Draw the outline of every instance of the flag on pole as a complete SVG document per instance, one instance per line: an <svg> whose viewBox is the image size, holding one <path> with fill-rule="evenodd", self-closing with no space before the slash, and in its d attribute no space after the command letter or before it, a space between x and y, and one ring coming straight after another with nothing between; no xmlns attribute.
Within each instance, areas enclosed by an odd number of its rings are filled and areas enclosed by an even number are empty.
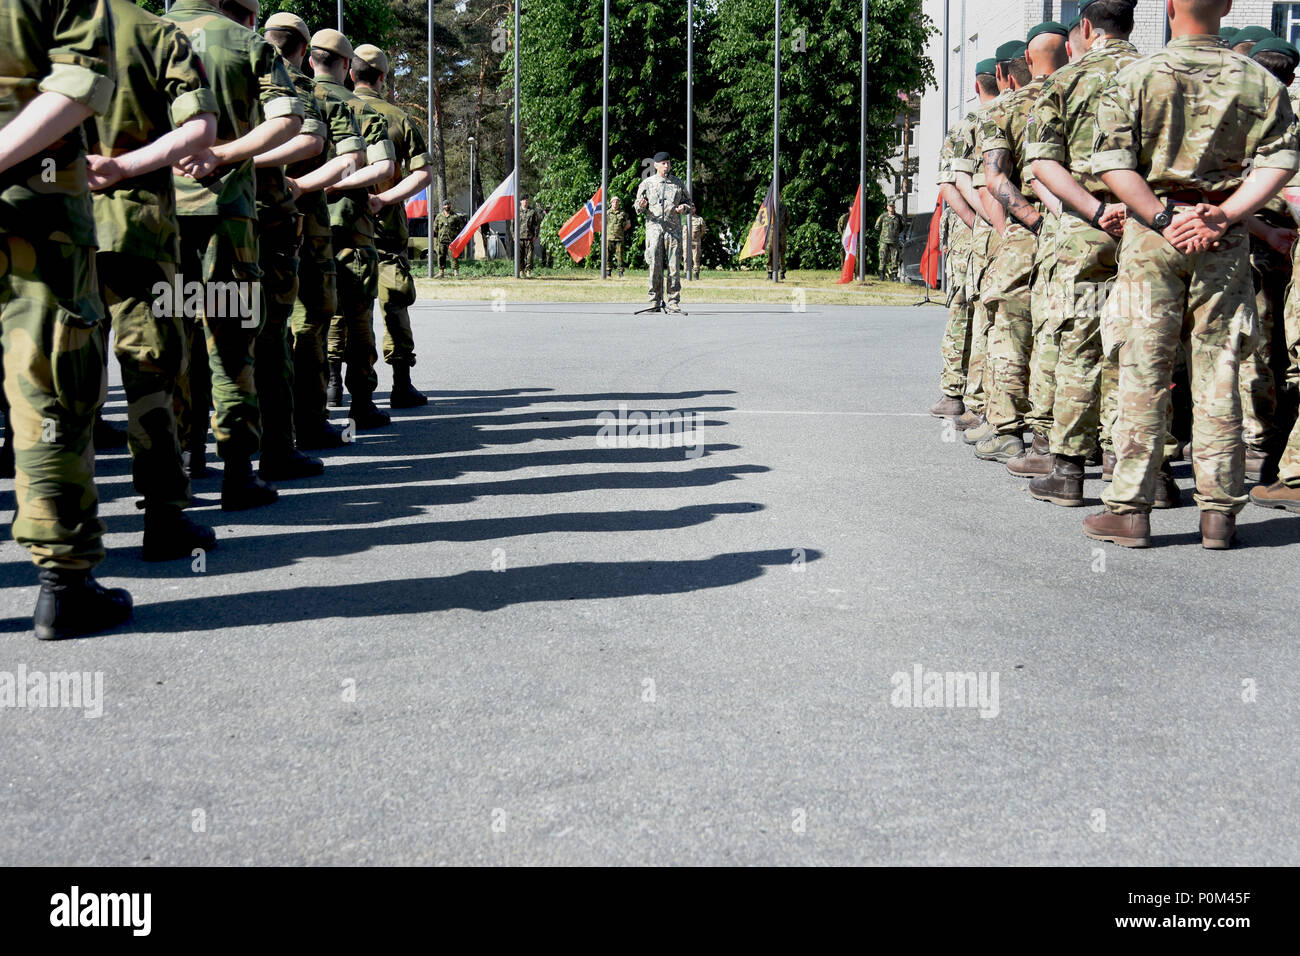
<svg viewBox="0 0 1300 956"><path fill-rule="evenodd" d="M927 243L921 258L920 270L922 278L930 289L937 289L939 285L938 278L938 268L940 256L940 235L943 201L940 197L936 202L936 207L930 221Z"/></svg>
<svg viewBox="0 0 1300 956"><path fill-rule="evenodd" d="M405 201L405 214L408 219L416 219L427 218L429 210L428 195L427 187Z"/></svg>
<svg viewBox="0 0 1300 956"><path fill-rule="evenodd" d="M467 225L449 246L449 252L453 258L458 258L477 230L486 223L505 220L513 221L515 217L515 175L513 171L493 192L476 211Z"/></svg>
<svg viewBox="0 0 1300 956"><path fill-rule="evenodd" d="M575 263L590 255L594 232L602 229L603 205L602 188L598 188L595 194L559 229L559 239Z"/></svg>
<svg viewBox="0 0 1300 956"><path fill-rule="evenodd" d="M743 259L763 254L766 250L768 235L774 219L773 210L773 197L772 184L770 183L767 193L749 233L745 244L739 254L738 258Z"/></svg>
<svg viewBox="0 0 1300 956"><path fill-rule="evenodd" d="M842 238L842 243L845 253L845 258L840 279L837 284L849 283L854 278L856 270L856 256L859 243L858 237L861 231L861 183L858 188Z"/></svg>

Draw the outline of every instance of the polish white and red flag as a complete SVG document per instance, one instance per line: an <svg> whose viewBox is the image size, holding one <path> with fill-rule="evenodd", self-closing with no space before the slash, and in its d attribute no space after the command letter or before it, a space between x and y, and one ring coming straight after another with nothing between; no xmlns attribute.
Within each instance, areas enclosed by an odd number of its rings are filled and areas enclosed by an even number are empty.
<svg viewBox="0 0 1300 956"><path fill-rule="evenodd" d="M603 213L603 195L602 188L598 188L595 194L559 230L558 237L575 263L590 255L593 239L593 233L601 230Z"/></svg>
<svg viewBox="0 0 1300 956"><path fill-rule="evenodd" d="M860 183L852 205L849 217L842 236L842 243L845 253L845 258L840 279L837 284L847 283L853 280L856 270L856 254L859 244L858 238L861 231L861 185Z"/></svg>
<svg viewBox="0 0 1300 956"><path fill-rule="evenodd" d="M449 252L453 258L457 258L469 243L476 231L482 226L490 222L508 220L513 222L515 218L515 204L516 182L515 175L513 171L493 192L475 212L466 226L449 246Z"/></svg>

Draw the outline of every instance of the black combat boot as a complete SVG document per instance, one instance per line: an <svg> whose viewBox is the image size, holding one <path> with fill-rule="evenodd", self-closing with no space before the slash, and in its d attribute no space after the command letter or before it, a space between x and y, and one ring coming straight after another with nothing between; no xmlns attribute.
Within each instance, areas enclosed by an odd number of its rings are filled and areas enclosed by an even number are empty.
<svg viewBox="0 0 1300 956"><path fill-rule="evenodd" d="M422 406L426 405L428 401L427 397L414 388L411 382L410 366L393 365L394 383L390 396L390 407L396 409Z"/></svg>
<svg viewBox="0 0 1300 956"><path fill-rule="evenodd" d="M309 456L296 449L290 451L288 455L268 456L264 454L259 463L259 477L264 481L283 481L318 476L324 472L324 464L320 459Z"/></svg>
<svg viewBox="0 0 1300 956"><path fill-rule="evenodd" d="M315 425L304 425L296 427L295 441L299 449L310 450L324 450L340 448L347 444L341 430L325 421Z"/></svg>
<svg viewBox="0 0 1300 956"><path fill-rule="evenodd" d="M216 536L213 529L190 520L179 507L171 504L150 504L145 507L143 554L144 561L165 561L191 557L196 548L207 552L216 546Z"/></svg>
<svg viewBox="0 0 1300 956"><path fill-rule="evenodd" d="M328 379L326 389L326 401L328 407L343 407L343 394L342 361L329 360L328 365Z"/></svg>
<svg viewBox="0 0 1300 956"><path fill-rule="evenodd" d="M278 500L278 493L275 488L253 475L250 461L246 458L226 460L221 493L221 505L223 511L232 511L245 510L270 504Z"/></svg>
<svg viewBox="0 0 1300 956"><path fill-rule="evenodd" d="M382 428L388 426L391 422L390 416L380 410L368 396L363 399L353 395L352 405L349 410L349 417L353 422L356 430L361 431Z"/></svg>
<svg viewBox="0 0 1300 956"><path fill-rule="evenodd" d="M109 630L127 621L131 616L133 604L130 594L125 589L107 589L94 580L89 570L42 569L38 572L41 586L34 613L34 627L37 638L41 640L63 639Z"/></svg>

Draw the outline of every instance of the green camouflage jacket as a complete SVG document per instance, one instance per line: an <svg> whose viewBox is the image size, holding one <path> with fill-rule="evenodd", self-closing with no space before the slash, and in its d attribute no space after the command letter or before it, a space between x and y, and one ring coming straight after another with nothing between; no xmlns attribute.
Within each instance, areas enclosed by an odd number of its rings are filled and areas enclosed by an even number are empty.
<svg viewBox="0 0 1300 956"><path fill-rule="evenodd" d="M329 76L318 74L316 78L317 88L342 101L354 115L365 143L365 159L367 165L396 159L395 146L389 135L387 124L381 112ZM375 219L369 209L369 190L358 188L330 194L329 203L331 225L336 228L347 228L359 235L374 238L376 230Z"/></svg>
<svg viewBox="0 0 1300 956"><path fill-rule="evenodd" d="M437 241L449 243L455 239L464 228L467 222L466 217L453 212L443 211L435 218L435 236Z"/></svg>
<svg viewBox="0 0 1300 956"><path fill-rule="evenodd" d="M108 0L113 18L117 85L109 108L86 128L97 138L90 148L99 155L114 157L139 149L198 115L216 113L218 108L198 58L178 26L143 10L128 0ZM118 183L93 195L99 249L163 262L179 262L179 230L171 168L165 167Z"/></svg>
<svg viewBox="0 0 1300 956"><path fill-rule="evenodd" d="M256 197L259 220L263 222L284 220L296 216L300 211L289 191L285 180L286 168L282 166L264 167L255 169L257 189ZM325 140L327 131L315 97L313 80L281 57L282 62L289 74L296 94L303 110L303 121L299 133L319 137ZM325 151L323 146L321 154L294 166L308 171L307 163L316 163L312 170L319 165L321 156ZM306 197L310 206L311 196Z"/></svg>
<svg viewBox="0 0 1300 956"><path fill-rule="evenodd" d="M111 68L113 57L111 14L104 0L5 0L0 8L0 132L7 126L27 103L43 92L57 92L101 114L109 107L114 89ZM62 137L45 150L0 173L0 236L13 227L8 224L38 224L43 238L84 246L96 245L94 215L86 178L85 139L80 128Z"/></svg>
<svg viewBox="0 0 1300 956"><path fill-rule="evenodd" d="M317 169L327 161L349 153L364 153L367 148L355 115L342 99L330 93L323 85L308 77L311 82L316 105L325 127L327 136L325 149L317 157L290 165L286 171L290 177L297 178ZM295 202L303 217L303 236L327 237L331 235L330 213L325 193L320 189L299 197ZM290 66L291 73L296 71Z"/></svg>
<svg viewBox="0 0 1300 956"><path fill-rule="evenodd" d="M222 15L212 6L200 0L176 0L166 17L179 25L200 58L218 106L217 144L235 141L266 119L304 115L286 67L276 50L260 36ZM229 217L252 218L256 215L254 166L252 157L240 163L221 166L201 183L184 176L176 176L177 209L180 216L220 215Z"/></svg>
<svg viewBox="0 0 1300 956"><path fill-rule="evenodd" d="M609 236L609 241L618 241L623 240L631 226L631 222L626 212L621 206L616 210L611 209L605 216L603 225Z"/></svg>
<svg viewBox="0 0 1300 956"><path fill-rule="evenodd" d="M408 175L422 169L432 166L432 158L429 154L423 137L405 111L369 88L358 86L355 91L356 95L381 113L386 120L389 136L393 143L397 168L393 177L375 187L376 192L386 191ZM403 202L387 206L378 217L377 242L404 250L408 236L408 227Z"/></svg>

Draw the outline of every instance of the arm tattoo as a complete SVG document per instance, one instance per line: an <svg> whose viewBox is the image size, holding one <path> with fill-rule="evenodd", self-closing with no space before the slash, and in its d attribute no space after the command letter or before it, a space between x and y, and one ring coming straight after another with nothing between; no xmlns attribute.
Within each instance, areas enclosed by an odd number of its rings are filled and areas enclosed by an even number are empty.
<svg viewBox="0 0 1300 956"><path fill-rule="evenodd" d="M1037 217L1035 212L1018 188L1009 180L1010 156L1009 151L1005 149L989 150L985 155L986 176L993 195L1011 217L1026 226Z"/></svg>

